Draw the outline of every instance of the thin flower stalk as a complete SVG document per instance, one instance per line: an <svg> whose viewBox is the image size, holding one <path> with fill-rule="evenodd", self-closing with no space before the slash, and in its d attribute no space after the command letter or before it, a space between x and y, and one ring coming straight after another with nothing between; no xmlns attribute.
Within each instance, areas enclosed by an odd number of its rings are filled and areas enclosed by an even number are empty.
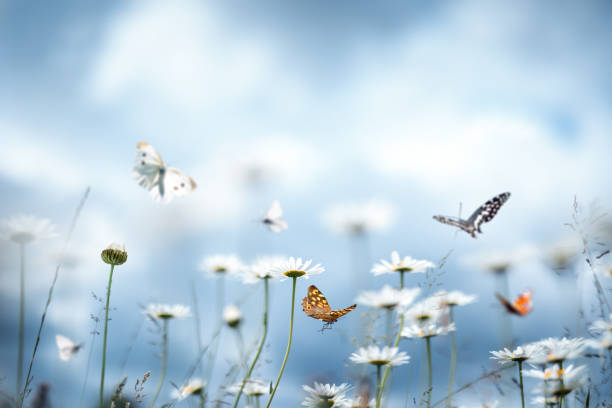
<svg viewBox="0 0 612 408"><path fill-rule="evenodd" d="M387 378L391 369L391 365L387 365L384 372L382 380L380 383L379 391L378 391L376 399L376 408L380 408L382 399L382 395L384 390L384 386ZM403 312L400 315L400 324L393 346L397 347L399 343L404 324L404 320L405 318ZM404 289L404 275L405 271L400 271L400 289Z"/></svg>
<svg viewBox="0 0 612 408"><path fill-rule="evenodd" d="M447 408L451 408L451 395L455 380L456 368L457 353L455 332L454 331L450 333L451 335L451 357L449 375L449 382L447 398L446 405ZM455 323L454 322L453 306L449 306L449 324Z"/></svg>
<svg viewBox="0 0 612 408"><path fill-rule="evenodd" d="M99 397L99 408L103 408L104 384L106 365L107 333L108 335L108 322L109 306L111 290L112 279L115 265L111 263L111 266L108 283L105 308L104 333L103 336L103 346L102 363L100 384Z"/></svg>
<svg viewBox="0 0 612 408"><path fill-rule="evenodd" d="M167 360L168 334L168 325L170 319L164 317L163 322L163 330L162 337L163 335L162 347L162 358L160 371L160 375L155 393L150 403L149 408L152 408L161 390L165 376L166 368L167 364Z"/></svg>
<svg viewBox="0 0 612 408"><path fill-rule="evenodd" d="M223 326L223 320L222 315L224 302L225 284L225 275L220 275L217 280L216 297L217 303L216 307L217 311L217 316L219 316L219 320L218 324L219 328ZM208 356L208 360L206 374L206 382L210 384L211 377L214 370L214 367L219 344L220 342L221 332L219 331L217 337L212 339L212 349Z"/></svg>
<svg viewBox="0 0 612 408"><path fill-rule="evenodd" d="M290 322L289 337L287 346L284 358L278 376L267 403L265 408L269 408L279 384L287 361L291 347L293 327L295 303L295 293L297 278L297 276L292 276L292 292L291 309Z"/></svg>
<svg viewBox="0 0 612 408"><path fill-rule="evenodd" d="M43 311L37 333L31 359L29 364L23 389L17 399L17 407L22 408L27 390L31 380L31 373L40 341L49 306L52 300L54 288L59 276L59 272L63 263L61 260L56 267L53 279L49 289L48 296ZM63 255L66 253L73 232L81 212L89 195L90 189L91 188L87 187L75 211L65 240L63 246L60 259L64 259Z"/></svg>
<svg viewBox="0 0 612 408"><path fill-rule="evenodd" d="M427 402L427 407L430 408L431 406L432 383L432 366L431 343L431 337L427 337L425 338L426 342L427 353L428 369L428 379Z"/></svg>
<svg viewBox="0 0 612 408"><path fill-rule="evenodd" d="M239 391L233 404L233 408L237 407L242 393L244 389L245 385L249 379L256 364L258 360L266 340L268 328L269 292L269 278L264 278L264 303L263 326L263 334L258 347L255 357L248 370L243 380ZM259 404L259 397L257 397L257 404Z"/></svg>
<svg viewBox="0 0 612 408"><path fill-rule="evenodd" d="M518 360L517 362L519 373L519 381L521 396L521 404L522 408L525 408L524 388L523 381L522 366L523 362L522 360Z"/></svg>
<svg viewBox="0 0 612 408"><path fill-rule="evenodd" d="M22 389L23 368L24 340L24 324L25 302L25 246L24 242L19 244L20 260L20 291L19 312L18 335L18 347L17 370L16 393L16 397L19 401L19 396Z"/></svg>

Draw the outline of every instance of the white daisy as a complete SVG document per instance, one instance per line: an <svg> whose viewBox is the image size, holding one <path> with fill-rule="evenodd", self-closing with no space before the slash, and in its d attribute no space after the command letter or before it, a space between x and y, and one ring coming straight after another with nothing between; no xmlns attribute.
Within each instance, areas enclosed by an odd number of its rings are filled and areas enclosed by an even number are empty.
<svg viewBox="0 0 612 408"><path fill-rule="evenodd" d="M559 403L559 398L557 397L547 396L549 397L542 396L538 396L540 397L536 397L532 398L531 402L533 405L537 405L539 406L543 405L547 407L557 407Z"/></svg>
<svg viewBox="0 0 612 408"><path fill-rule="evenodd" d="M612 331L606 331L602 333L599 339L591 339L585 340L585 344L589 347L599 351L599 355L603 355L605 350L612 350Z"/></svg>
<svg viewBox="0 0 612 408"><path fill-rule="evenodd" d="M393 309L398 306L402 306L405 307L411 304L420 292L420 288L404 289L396 289L386 284L380 291L366 291L361 293L356 300L357 303L373 307L391 309Z"/></svg>
<svg viewBox="0 0 612 408"><path fill-rule="evenodd" d="M395 217L395 208L388 202L377 200L372 200L362 203L347 203L334 205L328 208L323 215L323 222L329 229L335 233L344 233L354 235L386 230L391 224Z"/></svg>
<svg viewBox="0 0 612 408"><path fill-rule="evenodd" d="M447 292L443 290L438 292L431 296L433 299L437 299L442 307L446 307L463 306L475 302L477 297L474 295L468 295L463 293L459 291L455 291Z"/></svg>
<svg viewBox="0 0 612 408"><path fill-rule="evenodd" d="M326 270L319 264L310 267L312 260L303 261L302 258L297 258L291 257L273 267L272 272L281 277L281 281L289 277L293 278L302 277L308 278L311 275L318 275Z"/></svg>
<svg viewBox="0 0 612 408"><path fill-rule="evenodd" d="M493 351L489 352L494 356L490 357L490 358L498 360L503 364L510 362L520 362L528 360L539 351L538 345L532 344L526 344L528 345L518 347L512 351L507 348L499 351Z"/></svg>
<svg viewBox="0 0 612 408"><path fill-rule="evenodd" d="M223 313L223 319L229 326L233 328L237 327L240 323L242 319L242 314L240 310L237 306L233 305L229 305L224 308Z"/></svg>
<svg viewBox="0 0 612 408"><path fill-rule="evenodd" d="M584 338L573 338L569 339L565 338L560 339L556 338L548 338L531 344L533 344L538 347L538 352L530 359L535 363L559 363L569 359L573 359L581 356L586 346Z"/></svg>
<svg viewBox="0 0 612 408"><path fill-rule="evenodd" d="M376 404L376 399L372 399L368 402L364 400L361 396L357 396L357 397L347 400L346 408L375 408Z"/></svg>
<svg viewBox="0 0 612 408"><path fill-rule="evenodd" d="M355 353L351 353L350 360L356 364L370 364L378 366L386 365L397 366L409 363L410 357L404 352L400 352L397 347L384 346L381 350L379 347L371 345L366 348L361 348Z"/></svg>
<svg viewBox="0 0 612 408"><path fill-rule="evenodd" d="M199 269L206 273L210 277L214 277L222 275L235 275L241 273L245 268L238 256L232 254L226 255L218 254L204 257L199 266Z"/></svg>
<svg viewBox="0 0 612 408"><path fill-rule="evenodd" d="M186 318L190 316L190 310L188 306L177 304L173 305L161 304L149 304L143 312L144 314L156 319Z"/></svg>
<svg viewBox="0 0 612 408"><path fill-rule="evenodd" d="M249 379L245 384L243 389L243 393L250 396L260 396L265 394L269 394L270 390L271 383L260 379ZM228 391L234 394L238 394L240 391L242 385L242 381L229 387Z"/></svg>
<svg viewBox="0 0 612 408"><path fill-rule="evenodd" d="M456 330L455 323L451 323L447 325L440 325L436 323L429 323L425 324L414 324L410 326L404 328L401 333L401 337L412 338L429 338L434 337L440 335L445 335L451 332Z"/></svg>
<svg viewBox="0 0 612 408"><path fill-rule="evenodd" d="M313 408L321 408L325 407L329 408L334 407L342 407L346 405L347 400L345 394L351 386L346 383L339 385L321 384L315 381L314 388L304 385L302 388L310 394L301 404L303 406Z"/></svg>
<svg viewBox="0 0 612 408"><path fill-rule="evenodd" d="M2 230L0 233L1 238L20 244L26 244L37 240L48 239L57 236L55 225L49 220L29 215L18 215L10 218L2 223Z"/></svg>
<svg viewBox="0 0 612 408"><path fill-rule="evenodd" d="M247 268L246 267L242 275L244 284L252 284L264 279L274 278L277 277L276 268L281 265L286 261L287 257L272 255L274 256L264 256L257 258L255 262Z"/></svg>
<svg viewBox="0 0 612 408"><path fill-rule="evenodd" d="M374 265L371 271L374 275L389 274L387 273L401 272L418 273L426 271L428 269L436 266L431 262L426 260L417 260L407 256L401 259L397 251L393 251L391 255L391 262L381 259L379 263Z"/></svg>
<svg viewBox="0 0 612 408"><path fill-rule="evenodd" d="M438 319L442 315L442 310L438 301L435 297L429 297L401 311L405 318L413 321L419 324L424 324Z"/></svg>
<svg viewBox="0 0 612 408"><path fill-rule="evenodd" d="M178 389L174 389L171 394L173 398L177 399L182 400L186 398L191 395L201 395L203 392L206 385L206 382L198 378L190 379L189 382Z"/></svg>
<svg viewBox="0 0 612 408"><path fill-rule="evenodd" d="M560 369L559 365L555 365L542 371L538 370L528 370L523 373L527 376L544 380L533 392L548 396L555 396L560 398L565 396L574 390L585 384L587 380L586 371L587 373L587 366L583 365L576 367L570 365L563 369Z"/></svg>
<svg viewBox="0 0 612 408"><path fill-rule="evenodd" d="M593 333L599 333L607 331L612 332L612 313L610 313L608 320L609 321L603 320L598 320L593 323L589 328L589 330Z"/></svg>

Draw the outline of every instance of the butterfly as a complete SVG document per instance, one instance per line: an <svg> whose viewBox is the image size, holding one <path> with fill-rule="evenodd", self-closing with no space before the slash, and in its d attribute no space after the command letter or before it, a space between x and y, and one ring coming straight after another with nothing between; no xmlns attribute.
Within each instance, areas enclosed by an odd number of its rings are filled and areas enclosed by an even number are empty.
<svg viewBox="0 0 612 408"><path fill-rule="evenodd" d="M332 310L325 297L316 286L312 285L308 288L307 296L302 301L303 310L307 316L323 321L325 324L323 329L327 328L337 321L338 319L356 308L356 304L343 309L336 310Z"/></svg>
<svg viewBox="0 0 612 408"><path fill-rule="evenodd" d="M477 209L467 220L459 218L449 217L437 215L432 217L437 221L457 227L471 235L474 238L476 238L476 232L482 233L480 228L481 224L492 220L495 216L503 204L507 201L511 194L512 193L506 192L496 196L489 200Z"/></svg>
<svg viewBox="0 0 612 408"><path fill-rule="evenodd" d="M58 350L60 359L63 361L68 361L81 349L82 345L77 344L68 338L64 336L58 334L56 337L56 343Z"/></svg>
<svg viewBox="0 0 612 408"><path fill-rule="evenodd" d="M530 291L525 291L518 296L514 302L511 302L507 299L498 293L495 293L495 295L509 313L514 314L520 316L524 316L528 314L532 309L532 303L531 301L532 297Z"/></svg>
<svg viewBox="0 0 612 408"><path fill-rule="evenodd" d="M262 223L268 227L272 231L276 232L280 232L283 230L288 229L288 225L286 221L282 219L283 211L278 200L274 200L268 209L266 214L262 220Z"/></svg>
<svg viewBox="0 0 612 408"><path fill-rule="evenodd" d="M170 202L174 196L182 196L194 190L197 186L194 180L175 168L166 166L163 162L162 158L152 146L145 142L137 142L135 160L132 174L140 186L146 188L154 200L166 203Z"/></svg>

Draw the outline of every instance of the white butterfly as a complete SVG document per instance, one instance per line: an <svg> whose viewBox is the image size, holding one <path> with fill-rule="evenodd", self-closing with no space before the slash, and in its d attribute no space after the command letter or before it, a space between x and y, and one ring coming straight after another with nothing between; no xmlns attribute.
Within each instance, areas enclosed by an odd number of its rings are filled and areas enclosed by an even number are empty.
<svg viewBox="0 0 612 408"><path fill-rule="evenodd" d="M271 231L278 232L288 229L288 225L286 221L282 219L283 211L278 200L274 200L268 209L266 214L262 220L262 223L268 227Z"/></svg>
<svg viewBox="0 0 612 408"><path fill-rule="evenodd" d="M56 337L56 344L58 348L59 356L62 361L68 361L72 357L79 351L82 346L73 342L73 341L66 337L58 334Z"/></svg>
<svg viewBox="0 0 612 408"><path fill-rule="evenodd" d="M170 202L174 196L182 196L192 191L197 187L195 181L177 169L172 167L167 167L163 162L162 158L152 146L145 142L139 142L137 145L134 166L132 174L140 186L146 188L154 200L166 203Z"/></svg>

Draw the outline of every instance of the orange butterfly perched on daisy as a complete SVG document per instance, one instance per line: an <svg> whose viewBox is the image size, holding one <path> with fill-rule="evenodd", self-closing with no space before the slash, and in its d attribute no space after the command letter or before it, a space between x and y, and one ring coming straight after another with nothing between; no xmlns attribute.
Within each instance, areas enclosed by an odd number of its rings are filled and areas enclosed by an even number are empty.
<svg viewBox="0 0 612 408"><path fill-rule="evenodd" d="M524 316L528 314L532 309L532 298L531 291L525 291L518 296L514 302L511 302L500 294L495 292L495 295L509 313L514 314L520 316Z"/></svg>
<svg viewBox="0 0 612 408"><path fill-rule="evenodd" d="M307 296L302 301L303 310L307 316L323 321L325 324L322 330L328 328L340 318L356 308L356 304L343 309L333 310L331 308L325 297L317 287L312 284L308 289Z"/></svg>
<svg viewBox="0 0 612 408"><path fill-rule="evenodd" d="M153 200L166 203L170 202L175 196L182 196L194 190L197 186L194 180L175 168L166 166L161 157L153 147L145 142L138 142L137 145L134 165L132 174L140 186L146 188L149 192Z"/></svg>

